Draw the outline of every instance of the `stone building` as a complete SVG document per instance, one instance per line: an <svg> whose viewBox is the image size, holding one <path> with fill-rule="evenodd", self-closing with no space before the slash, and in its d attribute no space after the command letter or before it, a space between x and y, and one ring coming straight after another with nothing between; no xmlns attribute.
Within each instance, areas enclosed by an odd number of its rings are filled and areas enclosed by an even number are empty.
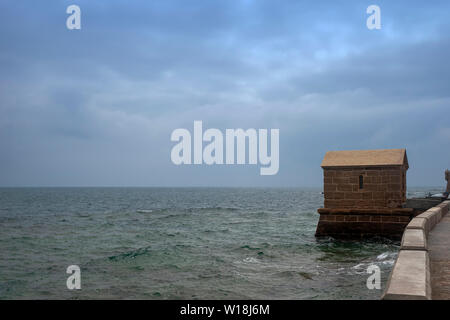
<svg viewBox="0 0 450 320"><path fill-rule="evenodd" d="M322 163L324 178L324 207L319 209L320 218L316 233L317 236L353 237L376 236L384 236L395 238L401 235L404 228L412 217L412 209L404 208L406 200L406 173L409 167L405 149L386 149L381 150L330 151L326 153Z"/></svg>

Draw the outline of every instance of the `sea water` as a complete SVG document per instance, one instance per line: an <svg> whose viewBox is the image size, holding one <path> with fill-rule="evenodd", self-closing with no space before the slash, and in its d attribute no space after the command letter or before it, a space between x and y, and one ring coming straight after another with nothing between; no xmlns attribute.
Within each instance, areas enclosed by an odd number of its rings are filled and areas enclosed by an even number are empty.
<svg viewBox="0 0 450 320"><path fill-rule="evenodd" d="M324 204L321 188L26 188L0 188L0 299L380 299L399 248L398 243L382 239L367 241L340 241L330 238L316 239L314 235L319 216L316 210ZM70 275L65 272L69 265L78 265L81 271L81 290L69 290L65 283ZM382 289L369 290L366 285L369 265L380 266Z"/></svg>

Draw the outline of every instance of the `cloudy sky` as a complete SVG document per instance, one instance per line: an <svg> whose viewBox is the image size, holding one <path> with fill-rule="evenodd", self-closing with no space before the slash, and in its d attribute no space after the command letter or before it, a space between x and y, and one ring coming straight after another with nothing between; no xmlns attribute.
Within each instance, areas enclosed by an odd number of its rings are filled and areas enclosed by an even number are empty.
<svg viewBox="0 0 450 320"><path fill-rule="evenodd" d="M443 171L450 166L450 1L391 1L207 0L116 1L110 0L60 1L2 0L0 4L0 186L322 186L322 173L320 163L326 151L348 149L406 148L409 159L408 186L445 186ZM186 128L193 132L193 120L202 120L204 128L276 128L280 129L280 170L276 176L259 176L259 165L221 166L175 166L170 159L170 152L175 143L169 140L175 128ZM80 5L82 30L68 30L66 8L72 4ZM368 30L366 8L373 3L381 7L381 30Z"/></svg>

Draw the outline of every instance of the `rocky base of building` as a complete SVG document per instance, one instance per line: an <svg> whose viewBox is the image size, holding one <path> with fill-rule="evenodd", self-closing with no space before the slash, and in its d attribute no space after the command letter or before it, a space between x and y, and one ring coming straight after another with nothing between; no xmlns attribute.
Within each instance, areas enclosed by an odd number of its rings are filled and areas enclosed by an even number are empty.
<svg viewBox="0 0 450 320"><path fill-rule="evenodd" d="M320 216L315 236L320 237L329 236L340 239L357 239L379 237L383 237L395 240L400 240L406 227L413 217L413 209L409 208L377 209L337 209L321 208L317 210Z"/></svg>

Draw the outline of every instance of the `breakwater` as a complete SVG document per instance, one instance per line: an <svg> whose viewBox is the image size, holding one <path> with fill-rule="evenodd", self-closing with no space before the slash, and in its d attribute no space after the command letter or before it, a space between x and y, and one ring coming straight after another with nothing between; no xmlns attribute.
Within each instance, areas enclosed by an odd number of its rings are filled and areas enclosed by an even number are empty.
<svg viewBox="0 0 450 320"><path fill-rule="evenodd" d="M446 200L418 215L409 222L404 231L402 238L400 251L389 278L385 292L382 298L388 300L418 299L422 300L441 299L450 299L450 256L449 252L450 240L449 232L450 222L450 215L448 215L450 201Z"/></svg>

